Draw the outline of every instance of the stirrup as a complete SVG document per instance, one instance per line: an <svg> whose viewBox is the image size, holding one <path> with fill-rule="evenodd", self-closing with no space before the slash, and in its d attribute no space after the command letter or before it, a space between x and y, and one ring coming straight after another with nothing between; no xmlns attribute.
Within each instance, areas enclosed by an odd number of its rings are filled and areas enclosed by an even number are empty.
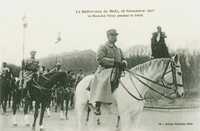
<svg viewBox="0 0 200 131"><path fill-rule="evenodd" d="M101 112L100 107L95 107L95 112L94 110L95 115L101 115Z"/></svg>
<svg viewBox="0 0 200 131"><path fill-rule="evenodd" d="M87 105L88 103L88 107L92 109L95 115L101 115L101 112L100 107L95 106L91 103L88 102Z"/></svg>

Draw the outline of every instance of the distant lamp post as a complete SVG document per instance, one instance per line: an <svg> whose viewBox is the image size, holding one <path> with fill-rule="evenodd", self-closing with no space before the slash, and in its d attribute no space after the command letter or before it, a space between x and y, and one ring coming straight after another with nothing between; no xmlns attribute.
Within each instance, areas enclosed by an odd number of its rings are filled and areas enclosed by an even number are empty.
<svg viewBox="0 0 200 131"><path fill-rule="evenodd" d="M60 43L62 39L61 38L61 32L58 32L58 35L56 40L55 43L56 44ZM58 62L58 54L56 54L56 65Z"/></svg>
<svg viewBox="0 0 200 131"><path fill-rule="evenodd" d="M62 39L61 38L61 32L58 32L57 40L56 38L55 44L59 43Z"/></svg>

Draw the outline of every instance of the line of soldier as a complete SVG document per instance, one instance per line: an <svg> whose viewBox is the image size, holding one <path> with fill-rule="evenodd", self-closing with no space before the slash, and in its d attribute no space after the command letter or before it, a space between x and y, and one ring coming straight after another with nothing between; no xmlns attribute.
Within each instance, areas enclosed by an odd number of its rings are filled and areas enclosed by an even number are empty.
<svg viewBox="0 0 200 131"><path fill-rule="evenodd" d="M116 46L117 38L118 34L116 30L117 29L109 29L106 33L108 41L105 42L105 44L101 45L97 52L96 59L98 64L98 68L95 74L94 80L91 82L90 87L91 94L89 103L90 103L95 106L95 113L100 116L100 107L102 103L107 104L113 103L112 102L112 98L111 98L113 90L118 87L120 77L123 70L127 67L127 63L124 57L122 50ZM161 26L157 26L157 31L152 34L151 42L152 58L169 58L170 56L169 52L165 42L166 35L162 30ZM25 61L23 61L22 66L22 71L20 79L22 80L22 81L21 85L26 86L27 81L29 81L35 73L39 72L39 61L35 59L36 51L32 51L31 54L31 58ZM61 70L61 64L57 63L55 68L48 72L59 71ZM45 67L42 67L42 71L41 74L46 73ZM82 76L82 74L79 74L78 77ZM76 83L80 80L78 80L74 83Z"/></svg>
<svg viewBox="0 0 200 131"><path fill-rule="evenodd" d="M40 67L39 62L36 58L36 51L31 51L30 54L30 58L22 61L22 67L19 76L20 83L19 81L19 87L25 89L28 81L31 80L35 73L38 76L42 76L43 78L45 74L49 73L58 72L62 71L61 66L61 65L59 62L51 69L46 68L45 66L41 66ZM68 81L66 86L73 92L75 91L75 87L78 82L84 77L84 74L82 69L80 69L78 73L75 74L72 70L67 71L67 81ZM9 80L13 78L14 78L14 76L11 69L7 64L6 62L3 62L2 65L0 72L1 81L5 79L5 80ZM2 104L1 100L4 100L3 96L4 97L6 93L5 91L9 92L10 89L6 86L7 87L0 88L0 104L1 102ZM29 92L26 93L29 94Z"/></svg>

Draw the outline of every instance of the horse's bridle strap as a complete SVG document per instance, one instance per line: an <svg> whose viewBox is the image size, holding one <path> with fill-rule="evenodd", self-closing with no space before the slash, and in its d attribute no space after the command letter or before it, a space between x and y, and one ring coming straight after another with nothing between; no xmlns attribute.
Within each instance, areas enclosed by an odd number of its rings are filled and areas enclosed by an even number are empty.
<svg viewBox="0 0 200 131"><path fill-rule="evenodd" d="M126 70L131 74L141 83L146 86L153 91L162 96L168 99L173 100L173 98L169 97L162 93L156 90L150 86L146 83L144 82L139 78L138 77L138 76L146 80L151 82L160 86L166 86L161 84L160 84L154 81L143 76L136 73L134 73L129 70ZM170 88L169 86L168 88Z"/></svg>
<svg viewBox="0 0 200 131"><path fill-rule="evenodd" d="M152 83L162 87L163 86L166 88L170 89L172 88L165 85L163 85L157 82L143 76L139 74L131 72L130 70L125 70L134 76L136 76L136 75Z"/></svg>
<svg viewBox="0 0 200 131"><path fill-rule="evenodd" d="M122 86L130 96L139 101L142 101L146 99L143 98L139 98L133 95L126 87L120 79L120 83Z"/></svg>
<svg viewBox="0 0 200 131"><path fill-rule="evenodd" d="M129 74L130 76L129 77L132 83L132 84L135 88L140 97L142 98L142 96L138 89L137 88L132 78L130 72Z"/></svg>

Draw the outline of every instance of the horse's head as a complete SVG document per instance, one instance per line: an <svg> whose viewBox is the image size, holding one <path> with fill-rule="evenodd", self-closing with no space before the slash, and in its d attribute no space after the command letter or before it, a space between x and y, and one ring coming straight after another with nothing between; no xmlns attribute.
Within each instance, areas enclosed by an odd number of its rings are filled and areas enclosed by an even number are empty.
<svg viewBox="0 0 200 131"><path fill-rule="evenodd" d="M179 60L179 56L177 55L175 55L170 61L168 66L163 76L164 83L171 87L175 92L177 97L182 97L184 96L184 92L183 81L182 76L181 65Z"/></svg>
<svg viewBox="0 0 200 131"><path fill-rule="evenodd" d="M52 73L50 75L46 76L48 79L47 84L46 82L47 86L47 87L51 88L55 85L59 83L61 86L66 86L67 85L67 81L65 80L67 80L67 76L66 72L56 72Z"/></svg>

